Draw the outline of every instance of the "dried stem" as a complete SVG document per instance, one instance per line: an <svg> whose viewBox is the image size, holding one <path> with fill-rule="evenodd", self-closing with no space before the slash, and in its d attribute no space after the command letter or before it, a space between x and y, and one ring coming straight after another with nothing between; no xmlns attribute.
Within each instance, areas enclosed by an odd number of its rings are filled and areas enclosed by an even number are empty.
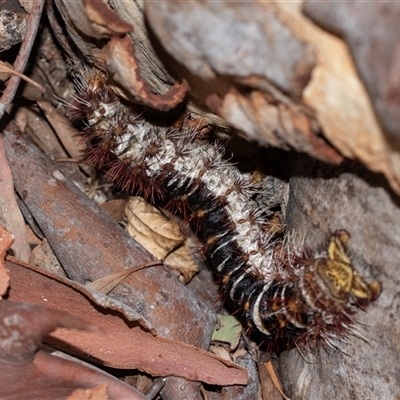
<svg viewBox="0 0 400 400"><path fill-rule="evenodd" d="M44 6L45 0L34 0L34 3L31 14L27 22L27 26L26 35L14 64L14 68L17 73L23 73L33 46L38 30L39 25ZM7 108L13 100L19 85L21 78L16 75L12 75L9 80L6 88L3 93L2 97L0 99L0 119L2 118Z"/></svg>

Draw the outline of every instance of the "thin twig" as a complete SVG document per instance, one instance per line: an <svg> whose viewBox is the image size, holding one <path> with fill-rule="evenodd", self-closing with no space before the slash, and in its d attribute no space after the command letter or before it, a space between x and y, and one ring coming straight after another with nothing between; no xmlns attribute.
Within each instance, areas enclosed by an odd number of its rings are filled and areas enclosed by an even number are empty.
<svg viewBox="0 0 400 400"><path fill-rule="evenodd" d="M40 84L34 81L25 75L16 71L10 67L5 63L1 61L0 62L0 71L3 72L7 73L11 75L15 75L29 83L37 88L44 93L45 89Z"/></svg>
<svg viewBox="0 0 400 400"><path fill-rule="evenodd" d="M34 4L32 8L32 11L28 19L27 24L26 34L17 57L14 64L14 70L18 73L23 73L27 64L28 59L32 49L38 30L42 13L43 11L45 0L34 0ZM3 93L2 97L0 99L0 119L2 118L7 108L13 100L19 85L21 78L15 75L12 75L9 80L6 88Z"/></svg>

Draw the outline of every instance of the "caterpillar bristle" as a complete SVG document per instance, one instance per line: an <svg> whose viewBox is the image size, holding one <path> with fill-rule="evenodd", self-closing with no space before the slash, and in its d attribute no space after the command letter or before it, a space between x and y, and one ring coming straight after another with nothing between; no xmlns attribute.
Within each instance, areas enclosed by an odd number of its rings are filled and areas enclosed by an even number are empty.
<svg viewBox="0 0 400 400"><path fill-rule="evenodd" d="M244 173L222 156L225 148L221 143L211 144L205 140L203 129L181 121L179 126L158 126L150 121L138 106L131 106L120 101L102 74L88 71L76 82L77 93L70 107L70 114L76 119L82 119L83 126L81 142L87 146L87 158L90 163L107 170L106 177L115 182L124 190L141 194L152 201L158 198L169 197L167 208L182 215L185 222L191 223L203 245L201 250L222 286L225 301L233 313L240 316L248 333L259 338L270 351L296 346L300 351L312 349L318 343L328 349L336 349L350 335L357 335L355 314L358 308L364 309L380 295L379 282L367 283L353 267L347 248L349 237L347 231L339 230L331 234L323 246L312 249L304 246L305 238L286 232L279 213L255 200L256 196L263 193L262 181L257 174Z"/></svg>

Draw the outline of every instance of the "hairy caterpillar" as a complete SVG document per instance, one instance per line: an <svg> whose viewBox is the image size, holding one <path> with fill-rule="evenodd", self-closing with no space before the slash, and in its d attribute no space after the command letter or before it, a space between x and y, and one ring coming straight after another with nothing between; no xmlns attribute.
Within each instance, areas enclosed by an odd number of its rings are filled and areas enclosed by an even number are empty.
<svg viewBox="0 0 400 400"><path fill-rule="evenodd" d="M335 347L337 340L356 333L354 315L357 309L365 307L379 296L380 286L379 282L367 283L354 269L346 249L349 236L344 230L335 232L330 238L324 250L313 254L309 251L292 249L286 245L285 236L278 232L269 222L265 212L253 198L262 189L250 174L244 173L223 158L220 146L204 142L197 130L158 126L148 120L138 107L126 104L118 98L101 73L87 73L77 86L78 92L71 106L71 114L74 119L83 121L82 140L89 144L87 158L90 163L107 170L107 177L116 182L126 191L137 190L147 197L166 194L183 208L189 210L191 220L197 220L199 238L204 242L205 255L215 274L221 279L225 298L232 308L240 311L245 324L276 349L280 344L289 342L297 346L308 346L318 342L327 347Z"/></svg>

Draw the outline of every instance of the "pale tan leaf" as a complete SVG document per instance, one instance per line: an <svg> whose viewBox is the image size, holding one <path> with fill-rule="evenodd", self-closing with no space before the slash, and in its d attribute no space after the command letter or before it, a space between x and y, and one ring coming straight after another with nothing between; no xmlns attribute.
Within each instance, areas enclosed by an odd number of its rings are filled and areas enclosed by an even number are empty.
<svg viewBox="0 0 400 400"><path fill-rule="evenodd" d="M177 224L169 220L159 212L156 208L152 206L140 197L131 197L126 207L126 211L128 222L127 229L130 235L152 254L159 259L163 260L171 251L184 242L184 238Z"/></svg>
<svg viewBox="0 0 400 400"><path fill-rule="evenodd" d="M121 272L102 277L86 285L86 288L96 291L103 294L107 294L113 290L116 286L131 274L141 269L160 264L159 261L155 263L151 263L143 266L133 267Z"/></svg>
<svg viewBox="0 0 400 400"><path fill-rule="evenodd" d="M179 247L175 250L168 254L163 263L170 268L179 272L179 279L184 283L188 283L192 278L199 270L198 266L193 259L192 254L193 251L189 245L190 239L186 239L183 245Z"/></svg>
<svg viewBox="0 0 400 400"><path fill-rule="evenodd" d="M186 283L190 281L194 274L198 273L198 267L192 258L193 248L189 239L185 238L180 229L178 224L164 216L160 211L148 203L140 197L131 197L128 202L126 208L126 212L128 221L127 228L129 234L151 253L156 257L163 260L168 267L179 272L179 278L182 282Z"/></svg>

